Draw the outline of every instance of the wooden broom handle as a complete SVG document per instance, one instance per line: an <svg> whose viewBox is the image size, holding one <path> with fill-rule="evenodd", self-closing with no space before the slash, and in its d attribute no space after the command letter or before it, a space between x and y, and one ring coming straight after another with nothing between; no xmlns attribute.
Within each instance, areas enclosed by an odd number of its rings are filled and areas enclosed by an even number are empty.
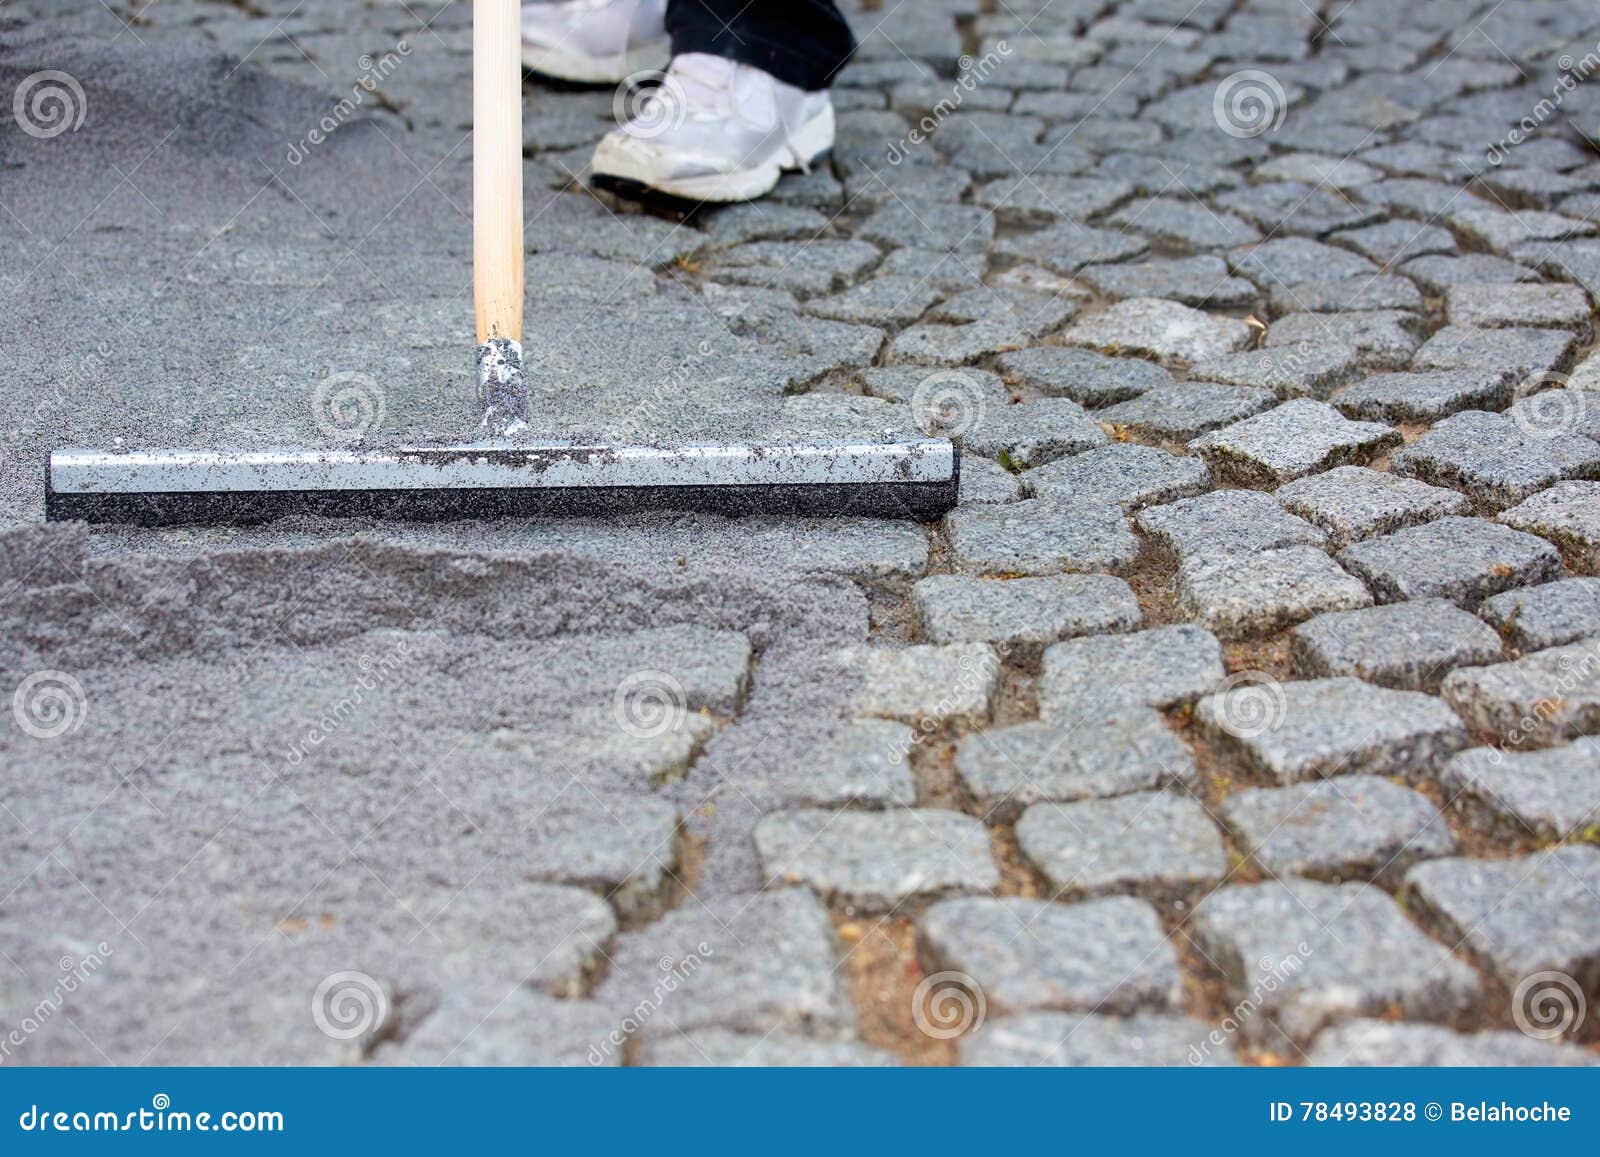
<svg viewBox="0 0 1600 1157"><path fill-rule="evenodd" d="M492 337L522 341L524 282L522 155L522 86L519 0L473 0L473 193L474 287L477 341L480 345Z"/></svg>

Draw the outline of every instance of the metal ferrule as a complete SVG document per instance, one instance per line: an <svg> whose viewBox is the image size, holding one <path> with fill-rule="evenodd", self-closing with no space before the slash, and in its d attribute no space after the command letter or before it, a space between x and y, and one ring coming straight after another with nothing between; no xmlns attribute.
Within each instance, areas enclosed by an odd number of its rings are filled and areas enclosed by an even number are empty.
<svg viewBox="0 0 1600 1157"><path fill-rule="evenodd" d="M483 412L481 432L483 437L499 440L511 438L526 428L527 405L521 346L509 338L491 338L477 348L475 363L479 399Z"/></svg>

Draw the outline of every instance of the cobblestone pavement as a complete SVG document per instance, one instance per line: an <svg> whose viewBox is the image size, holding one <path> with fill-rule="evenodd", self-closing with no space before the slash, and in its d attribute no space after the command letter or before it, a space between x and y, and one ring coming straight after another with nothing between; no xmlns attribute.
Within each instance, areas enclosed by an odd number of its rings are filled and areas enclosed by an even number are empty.
<svg viewBox="0 0 1600 1157"><path fill-rule="evenodd" d="M637 93L527 90L529 354L543 428L631 438L946 431L964 446L962 505L940 525L636 515L608 522L417 526L294 519L263 529L149 532L40 526L39 462L56 443L256 445L448 437L469 427L469 7L432 0L12 0L0 7L0 345L0 656L14 710L0 738L0 1060L10 1063L1119 1064L1596 1063L1600 1044L1600 454L1600 356L1590 355L1600 263L1600 16L1591 4L1276 0L890 0L846 6L864 44L836 91L841 133L832 158L759 204L683 217L589 194L581 170L593 141Z"/></svg>

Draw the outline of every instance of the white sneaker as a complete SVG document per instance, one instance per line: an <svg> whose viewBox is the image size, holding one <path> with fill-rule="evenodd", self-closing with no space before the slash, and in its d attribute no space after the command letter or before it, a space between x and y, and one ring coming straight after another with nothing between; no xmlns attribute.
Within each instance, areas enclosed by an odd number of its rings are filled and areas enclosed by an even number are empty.
<svg viewBox="0 0 1600 1157"><path fill-rule="evenodd" d="M666 0L566 0L562 2L525 4L521 11L522 64L528 70L563 80L580 83L614 84L640 71L657 71L668 65L670 46L664 23Z"/></svg>
<svg viewBox="0 0 1600 1157"><path fill-rule="evenodd" d="M592 161L593 174L603 186L634 185L699 203L751 200L772 191L783 171L805 169L833 146L835 127L833 107L827 92L811 92L780 82L762 70L714 55L689 53L674 58L660 86L647 94L628 122L601 139Z"/></svg>

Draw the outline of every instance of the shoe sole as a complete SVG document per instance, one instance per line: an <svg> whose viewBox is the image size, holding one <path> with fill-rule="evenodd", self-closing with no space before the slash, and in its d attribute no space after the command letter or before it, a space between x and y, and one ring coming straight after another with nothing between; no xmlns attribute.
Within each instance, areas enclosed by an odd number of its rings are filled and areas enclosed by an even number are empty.
<svg viewBox="0 0 1600 1157"><path fill-rule="evenodd" d="M640 72L658 72L664 70L670 61L670 42L664 38L629 49L620 56L594 57L523 42L521 48L521 59L524 69L537 75L572 84L602 85L617 84Z"/></svg>
<svg viewBox="0 0 1600 1157"><path fill-rule="evenodd" d="M596 185L631 197L644 192L695 203L733 203L757 199L772 191L784 172L805 169L831 151L835 135L835 118L831 102L795 133L788 144L762 165L727 173L675 179L651 172L633 156L613 152L604 138L597 148L591 166L591 180Z"/></svg>

